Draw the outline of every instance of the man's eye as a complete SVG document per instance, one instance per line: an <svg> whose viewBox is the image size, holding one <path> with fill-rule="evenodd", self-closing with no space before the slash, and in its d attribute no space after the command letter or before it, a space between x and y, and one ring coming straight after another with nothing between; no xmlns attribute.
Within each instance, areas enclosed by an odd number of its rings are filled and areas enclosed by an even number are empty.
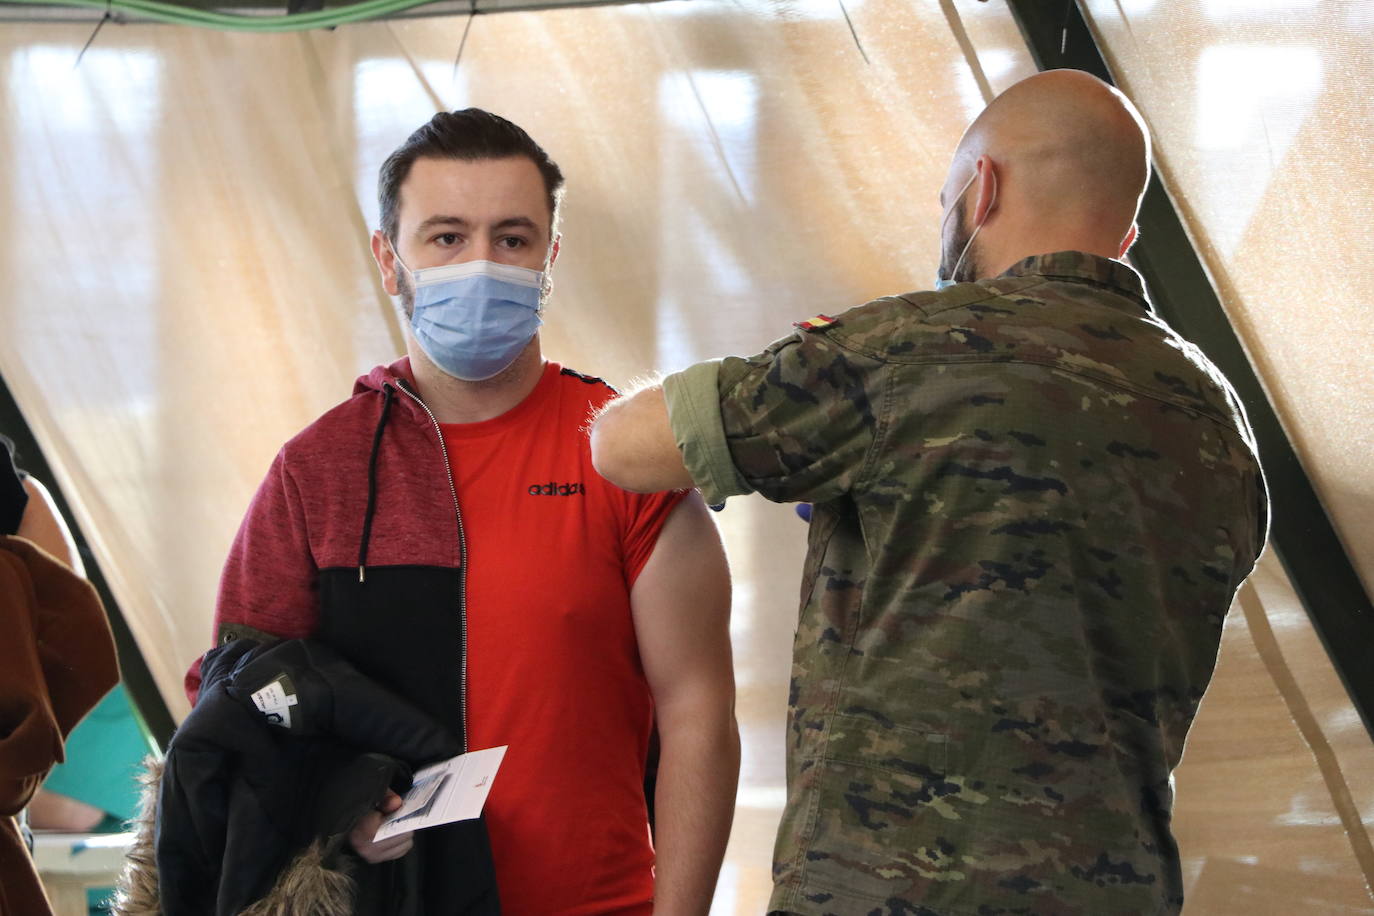
<svg viewBox="0 0 1374 916"><path fill-rule="evenodd" d="M446 246L450 246L456 244L460 237L454 233L444 233L435 237L435 241L440 244Z"/></svg>
<svg viewBox="0 0 1374 916"><path fill-rule="evenodd" d="M526 240L520 237L504 237L497 243L509 249L516 249L524 246L528 244Z"/></svg>

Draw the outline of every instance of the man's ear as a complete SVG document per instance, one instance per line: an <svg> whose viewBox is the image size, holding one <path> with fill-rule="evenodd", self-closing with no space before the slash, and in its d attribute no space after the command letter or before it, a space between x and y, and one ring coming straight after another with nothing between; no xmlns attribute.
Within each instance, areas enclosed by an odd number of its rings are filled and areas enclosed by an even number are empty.
<svg viewBox="0 0 1374 916"><path fill-rule="evenodd" d="M1121 244L1117 259L1123 258L1134 243L1138 236L1138 225L1133 223Z"/></svg>
<svg viewBox="0 0 1374 916"><path fill-rule="evenodd" d="M551 269L556 261L560 250L561 238L561 234L557 234L554 238L551 245L548 263L546 269Z"/></svg>
<svg viewBox="0 0 1374 916"><path fill-rule="evenodd" d="M977 173L974 188L976 192L973 211L970 224L974 226L980 225L994 212L997 203L998 187L997 165L988 155L978 157L975 166Z"/></svg>
<svg viewBox="0 0 1374 916"><path fill-rule="evenodd" d="M400 295L396 280L396 261L395 254L382 231L374 230L371 239L371 248L385 291L392 296Z"/></svg>

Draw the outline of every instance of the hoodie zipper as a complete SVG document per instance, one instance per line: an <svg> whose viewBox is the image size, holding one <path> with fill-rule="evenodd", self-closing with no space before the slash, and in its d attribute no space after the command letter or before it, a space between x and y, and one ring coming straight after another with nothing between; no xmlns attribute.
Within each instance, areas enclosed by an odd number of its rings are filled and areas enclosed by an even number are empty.
<svg viewBox="0 0 1374 916"><path fill-rule="evenodd" d="M440 424L430 408L403 383L398 382L397 387L414 401L430 419L438 440L448 479L458 531L460 554L460 587L459 600L461 651L460 684L460 710L462 730L462 752L468 753L467 691L468 677L468 659L466 605L466 586L468 561L465 532L457 495L451 464Z"/></svg>

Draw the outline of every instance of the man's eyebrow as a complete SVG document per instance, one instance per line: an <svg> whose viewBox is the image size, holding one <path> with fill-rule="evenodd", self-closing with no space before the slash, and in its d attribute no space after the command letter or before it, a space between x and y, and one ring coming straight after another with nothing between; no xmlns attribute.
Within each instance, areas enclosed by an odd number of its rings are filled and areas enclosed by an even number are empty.
<svg viewBox="0 0 1374 916"><path fill-rule="evenodd" d="M455 227L463 229L470 229L472 224L463 217L443 215L435 215L426 219L418 225L415 231L418 236L438 227ZM496 230L515 228L527 228L538 231L539 227L531 218L524 216L513 216L500 220L491 227Z"/></svg>
<svg viewBox="0 0 1374 916"><path fill-rule="evenodd" d="M423 221L416 229L416 234L422 234L433 228L440 226L454 226L465 228L469 225L468 221L462 217L441 215L434 215Z"/></svg>

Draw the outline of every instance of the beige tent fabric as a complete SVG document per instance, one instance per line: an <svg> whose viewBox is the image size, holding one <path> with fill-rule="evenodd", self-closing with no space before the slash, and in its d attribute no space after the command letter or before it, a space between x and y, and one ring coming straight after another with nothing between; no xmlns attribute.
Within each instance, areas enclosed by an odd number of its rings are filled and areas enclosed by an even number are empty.
<svg viewBox="0 0 1374 916"><path fill-rule="evenodd" d="M1374 591L1374 481L1369 462L1374 436L1367 405L1374 400L1374 331L1365 304L1374 299L1374 277L1364 266L1374 262L1374 236L1360 227L1374 207L1374 155L1369 124L1374 123L1374 5L1358 0L1208 0L1198 3L1128 3L1094 0L1086 7L1121 85L1140 105L1155 137L1157 160L1224 304L1367 588Z"/></svg>
<svg viewBox="0 0 1374 916"><path fill-rule="evenodd" d="M929 287L937 264L938 192L954 142L987 97L1035 70L1003 1L846 0L857 40L834 0L682 0L655 4L477 17L457 67L464 17L363 24L303 35L235 35L151 25L106 27L75 70L86 26L0 26L0 271L0 367L73 502L165 697L183 715L180 673L206 646L218 570L250 496L282 441L349 392L354 376L400 352L399 330L371 266L365 234L376 221L375 170L388 152L439 107L484 106L514 118L544 144L569 176L562 248L543 342L550 357L617 383L727 352L752 352L789 330L791 322L900 290ZM1370 744L1272 557L1249 606L1232 612L1218 676L1179 774L1179 834L1198 913L1355 912L1361 905L1359 852L1341 826L1371 807ZM1310 214L1303 167L1262 198L1318 245L1300 246L1255 228L1241 234L1249 261L1222 261L1203 212L1233 213L1212 190L1233 159L1212 157L1196 167L1187 211L1221 289L1270 384L1328 496L1374 485L1347 436L1369 433L1362 401L1338 393L1359 358L1354 295L1333 298L1337 253L1363 241L1325 214ZM717 516L737 578L733 625L745 752L735 828L714 912L759 914L766 905L772 837L782 800L783 719L804 527L790 509L749 497ZM1190 106L1213 91L1192 69L1135 88L1167 168L1189 154ZM1317 344L1308 282L1349 322ZM1268 264L1287 295L1256 297L1233 279ZM1343 532L1362 551L1371 543L1357 510L1338 510ZM1332 760L1352 798L1339 800ZM1164 9L1139 1L1102 9Z"/></svg>
<svg viewBox="0 0 1374 916"><path fill-rule="evenodd" d="M109 28L76 69L72 66L89 29L69 26L8 26L0 34L0 64L6 77L0 156L6 163L0 194L5 286L0 294L0 366L75 507L162 691L177 714L186 712L180 675L207 644L215 583L237 521L277 447L309 418L347 393L347 380L399 346L388 308L373 279L345 158L335 146L334 125L316 94L321 78L309 36L255 37L160 27Z"/></svg>

